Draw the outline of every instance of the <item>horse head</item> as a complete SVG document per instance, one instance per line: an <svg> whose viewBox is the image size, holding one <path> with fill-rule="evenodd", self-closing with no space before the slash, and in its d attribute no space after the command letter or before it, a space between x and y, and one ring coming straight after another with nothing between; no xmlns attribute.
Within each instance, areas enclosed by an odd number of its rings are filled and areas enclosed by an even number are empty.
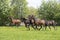
<svg viewBox="0 0 60 40"><path fill-rule="evenodd" d="M22 23L23 22L27 20L26 18L21 18Z"/></svg>

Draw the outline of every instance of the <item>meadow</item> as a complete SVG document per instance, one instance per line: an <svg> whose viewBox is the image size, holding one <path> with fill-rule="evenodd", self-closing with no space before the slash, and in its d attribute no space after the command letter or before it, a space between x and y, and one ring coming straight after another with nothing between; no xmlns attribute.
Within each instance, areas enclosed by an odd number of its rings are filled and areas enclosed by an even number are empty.
<svg viewBox="0 0 60 40"><path fill-rule="evenodd" d="M29 31L23 26L15 27L17 26L11 27L13 26L9 27L11 26L0 26L0 40L60 40L60 27L59 26L55 26L57 27L57 30L54 30L53 27L50 31L48 27L47 30L39 30L41 31L35 30L31 28L31 30Z"/></svg>

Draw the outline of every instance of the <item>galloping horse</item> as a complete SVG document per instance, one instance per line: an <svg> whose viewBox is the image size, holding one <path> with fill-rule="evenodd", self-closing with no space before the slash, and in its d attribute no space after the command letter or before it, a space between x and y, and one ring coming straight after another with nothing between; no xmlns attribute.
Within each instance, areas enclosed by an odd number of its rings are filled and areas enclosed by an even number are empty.
<svg viewBox="0 0 60 40"><path fill-rule="evenodd" d="M36 18L35 23L36 29L41 30L43 28L41 27L46 27L45 20L37 19ZM40 27L39 29L37 28Z"/></svg>
<svg viewBox="0 0 60 40"><path fill-rule="evenodd" d="M26 29L27 27L29 31L30 30L30 26L29 28L30 24L30 21L29 20L25 18L21 18L22 22L24 22Z"/></svg>
<svg viewBox="0 0 60 40"><path fill-rule="evenodd" d="M35 26L35 16L33 15L29 15L28 18L30 22L30 23L34 29L37 29L33 26Z"/></svg>
<svg viewBox="0 0 60 40"><path fill-rule="evenodd" d="M34 28L32 24L29 19L23 18L22 17L22 22L24 22L26 29L27 27L29 31L30 30L30 26L32 26L33 30Z"/></svg>
<svg viewBox="0 0 60 40"><path fill-rule="evenodd" d="M10 17L11 21L12 24L17 26L20 25L21 21L22 20L17 19L13 19L13 17Z"/></svg>
<svg viewBox="0 0 60 40"><path fill-rule="evenodd" d="M42 26L45 27L45 31L48 26L51 31L51 26L55 29L56 29L55 26L57 24L54 20L50 20L50 21L37 19L35 20L36 30L38 26L40 27L39 30L42 29Z"/></svg>
<svg viewBox="0 0 60 40"><path fill-rule="evenodd" d="M37 27L40 26L40 29L38 30L42 29L42 26L45 27L45 31L47 27L48 26L51 31L51 27L49 26L52 26L55 30L55 25L57 24L54 20L50 20L50 21L42 19L36 19L31 17L30 19L32 23L36 26L35 28L38 29Z"/></svg>
<svg viewBox="0 0 60 40"><path fill-rule="evenodd" d="M33 26L35 29L39 29L36 27L41 26L40 27L39 31L42 27L42 25L45 25L45 20L36 19L34 15L29 15L28 18L30 21L32 26L33 24ZM35 26L35 27L34 27L34 26Z"/></svg>
<svg viewBox="0 0 60 40"><path fill-rule="evenodd" d="M51 25L54 29L56 29L55 26L57 24L54 20L50 20L46 22L46 23L50 30L51 30L51 26L50 28Z"/></svg>

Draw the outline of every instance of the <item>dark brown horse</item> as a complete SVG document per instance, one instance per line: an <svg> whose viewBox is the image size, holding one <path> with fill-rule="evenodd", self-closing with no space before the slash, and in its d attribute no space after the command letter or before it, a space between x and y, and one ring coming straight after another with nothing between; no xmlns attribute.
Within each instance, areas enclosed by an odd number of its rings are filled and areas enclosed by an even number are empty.
<svg viewBox="0 0 60 40"><path fill-rule="evenodd" d="M29 31L30 30L30 26L32 26L33 29L35 29L32 24L30 20L25 18L22 18L22 22L24 22L26 29L27 27Z"/></svg>
<svg viewBox="0 0 60 40"><path fill-rule="evenodd" d="M15 19L12 17L10 17L11 21L12 24L17 26L21 24L21 20L17 19Z"/></svg>
<svg viewBox="0 0 60 40"><path fill-rule="evenodd" d="M29 15L28 18L31 24L31 26L32 24L34 28L37 29L37 26L40 26L41 22L40 24L40 20L34 18L36 17L33 15Z"/></svg>
<svg viewBox="0 0 60 40"><path fill-rule="evenodd" d="M34 25L35 27L35 16L33 15L29 15L28 18L30 22L30 23L34 29L35 29Z"/></svg>

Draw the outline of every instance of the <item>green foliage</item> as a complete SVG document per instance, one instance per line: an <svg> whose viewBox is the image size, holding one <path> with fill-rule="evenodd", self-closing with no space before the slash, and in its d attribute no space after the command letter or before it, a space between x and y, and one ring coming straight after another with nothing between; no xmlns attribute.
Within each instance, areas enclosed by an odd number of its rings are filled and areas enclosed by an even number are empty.
<svg viewBox="0 0 60 40"><path fill-rule="evenodd" d="M8 21L9 9L10 11L9 4L9 0L0 0L0 25L4 25L8 22L7 19Z"/></svg>
<svg viewBox="0 0 60 40"><path fill-rule="evenodd" d="M26 14L25 14L27 18L29 16L27 15L32 15L32 14L36 16L38 16L38 14L36 13L38 13L37 9L36 9L32 7L27 7L26 10Z"/></svg>
<svg viewBox="0 0 60 40"><path fill-rule="evenodd" d="M53 1L52 0L45 2L44 0L43 2L38 10L39 14L39 17L45 19L50 20L54 20L58 21L60 19L59 15L60 17L60 3L59 3L55 0Z"/></svg>
<svg viewBox="0 0 60 40"><path fill-rule="evenodd" d="M26 7L27 3L26 0L12 0L11 4L12 8L12 12L15 16L13 17L17 18L20 18L24 16L25 14Z"/></svg>
<svg viewBox="0 0 60 40"><path fill-rule="evenodd" d="M15 18L20 18L24 16L25 14L26 4L27 4L26 0L0 0L0 25L7 25L5 24L9 23L10 18L9 20L8 18L9 16L13 16Z"/></svg>

